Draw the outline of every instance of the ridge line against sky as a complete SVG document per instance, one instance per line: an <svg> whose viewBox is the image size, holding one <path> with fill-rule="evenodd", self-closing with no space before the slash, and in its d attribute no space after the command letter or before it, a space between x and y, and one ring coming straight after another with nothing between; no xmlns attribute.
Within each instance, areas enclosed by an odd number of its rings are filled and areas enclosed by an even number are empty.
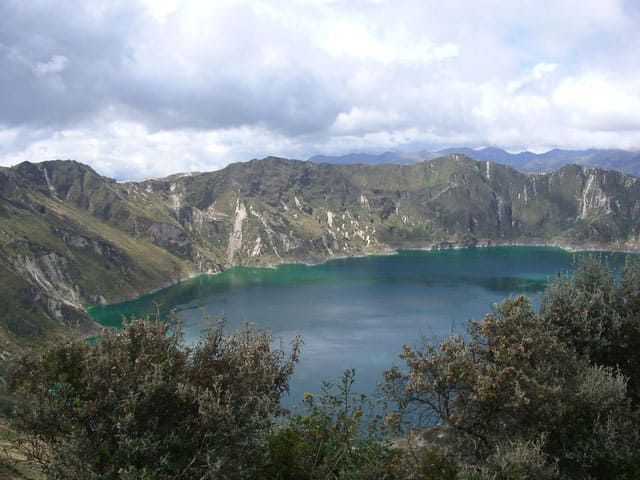
<svg viewBox="0 0 640 480"><path fill-rule="evenodd" d="M337 155L354 152L438 150L447 147L496 146L510 151L601 148L640 150L640 2L629 0L525 0L518 1L344 0L250 0L182 1L178 0L40 1L3 0L0 4L0 165L68 157L92 165L99 173L116 178L158 177L178 172L219 170L228 163L273 155L304 159L316 154Z"/></svg>

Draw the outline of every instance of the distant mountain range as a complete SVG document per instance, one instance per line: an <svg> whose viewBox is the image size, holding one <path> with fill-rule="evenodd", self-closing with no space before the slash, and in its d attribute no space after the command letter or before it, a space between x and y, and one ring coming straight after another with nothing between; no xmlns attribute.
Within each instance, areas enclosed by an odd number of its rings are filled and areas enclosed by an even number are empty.
<svg viewBox="0 0 640 480"><path fill-rule="evenodd" d="M462 154L477 160L488 161L510 166L524 172L541 173L554 171L568 164L573 164L598 167L615 170L633 175L640 176L640 152L612 149L566 150L556 149L540 154L529 152L524 152L513 154L498 148L490 147L477 150L466 148L451 148L435 151L420 151L411 153L395 152L387 152L379 154L352 153L340 156L333 156L319 155L311 157L310 161L321 163L344 164L362 163L367 164L407 164L436 158L455 153Z"/></svg>
<svg viewBox="0 0 640 480"><path fill-rule="evenodd" d="M0 168L0 356L6 339L32 337L49 333L75 319L89 332L92 326L84 309L90 305L125 300L199 273L214 273L235 265L271 265L288 262L316 262L336 257L388 252L398 248L437 248L520 243L589 248L640 250L640 178L609 170L571 165L548 174L524 173L498 163L476 160L458 153L432 160L404 165L339 165L273 158L229 165L221 171L173 175L162 179L120 183L100 175L87 166L73 161L26 162L10 168Z"/></svg>

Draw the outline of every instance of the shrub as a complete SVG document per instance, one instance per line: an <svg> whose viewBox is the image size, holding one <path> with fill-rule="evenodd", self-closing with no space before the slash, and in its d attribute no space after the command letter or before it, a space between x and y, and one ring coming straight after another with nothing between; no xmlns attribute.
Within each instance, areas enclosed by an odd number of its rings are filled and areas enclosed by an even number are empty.
<svg viewBox="0 0 640 480"><path fill-rule="evenodd" d="M566 379L574 375L577 363L570 350L555 337L535 313L528 298L520 297L513 300L507 300L481 322L469 322L468 339L455 335L449 336L438 345L428 344L416 349L406 346L400 356L407 364L408 372L402 372L398 366L386 371L384 389L387 395L403 408L425 410L431 414L430 422L449 424L469 455L484 458L493 451L497 442L522 437L529 437L556 424L563 414L562 403L569 387Z"/></svg>
<svg viewBox="0 0 640 480"><path fill-rule="evenodd" d="M407 456L408 460L412 460L410 469L415 473L410 477L422 480L458 480L460 473L460 468L456 461L435 446L430 446L415 452L411 455Z"/></svg>
<svg viewBox="0 0 640 480"><path fill-rule="evenodd" d="M555 431L554 437L548 446L558 459L560 468L567 478L638 478L640 474L640 442L638 426L638 414L632 407L627 394L627 383L625 378L610 367L590 366L580 371L577 379L576 388L568 403L567 411L562 422Z"/></svg>
<svg viewBox="0 0 640 480"><path fill-rule="evenodd" d="M620 278L616 278L613 271L608 264L597 261L593 256L578 264L572 277L561 273L549 286L542 297L540 314L556 332L556 335L572 347L585 359L593 365L609 366L619 370L627 377L629 385L628 393L635 403L640 403L640 262L629 261L624 267Z"/></svg>
<svg viewBox="0 0 640 480"><path fill-rule="evenodd" d="M388 398L397 402L400 414L413 413L411 409L429 413L431 422L445 424L452 432L444 452L457 462L461 471L475 472L487 478L509 479L530 478L554 478L556 465L562 478L630 478L640 464L637 419L627 394L626 378L609 367L590 366L577 357L571 343L561 340L551 324L533 311L530 301L523 297L506 300L481 322L470 321L466 337L452 335L437 345L428 344L420 348L405 347L400 357L406 362L407 372L395 367L385 372L384 390Z"/></svg>
<svg viewBox="0 0 640 480"><path fill-rule="evenodd" d="M400 452L392 448L378 436L377 422L366 412L371 411L372 405L366 396L351 393L356 371L349 370L344 373L341 384L335 385L323 382L322 392L317 398L309 393L305 393L303 403L304 413L291 416L271 438L269 444L271 462L261 478L278 480L293 479L379 479L406 478L398 475L400 464Z"/></svg>
<svg viewBox="0 0 640 480"><path fill-rule="evenodd" d="M484 469L485 478L492 478L496 480L526 480L530 479L541 480L549 480L558 478L558 470L556 465L549 460L543 448L544 444L543 440L514 440L497 446L495 451L487 458L487 465Z"/></svg>
<svg viewBox="0 0 640 480"><path fill-rule="evenodd" d="M16 397L14 424L24 434L22 444L29 458L40 463L49 478L245 478L263 465L265 441L275 416L281 414L280 397L285 392L297 358L299 342L295 341L288 355L283 349L271 350L271 335L248 328L229 336L223 336L221 324L216 326L193 348L185 348L180 330L170 335L166 324L137 320L125 325L118 333L106 332L94 346L74 338L56 343L41 353L33 352L18 359L11 369L10 386Z"/></svg>

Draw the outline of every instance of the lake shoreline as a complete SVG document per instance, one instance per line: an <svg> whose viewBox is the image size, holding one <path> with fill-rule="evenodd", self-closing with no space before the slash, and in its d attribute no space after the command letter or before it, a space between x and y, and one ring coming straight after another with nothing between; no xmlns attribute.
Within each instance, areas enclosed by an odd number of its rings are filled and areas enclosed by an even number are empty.
<svg viewBox="0 0 640 480"><path fill-rule="evenodd" d="M313 261L304 260L294 261L286 260L261 264L233 265L220 271L194 272L178 279L172 280L146 292L117 302L92 305L85 308L85 312L92 318L91 311L103 307L107 307L143 298L184 282L201 277L217 276L230 269L240 267L244 268L275 269L287 265L303 265L309 267L322 265L332 261L383 256L393 256L402 251L412 251L433 252L455 250L494 248L524 247L556 248L571 253L585 252L604 253L639 254L640 248L614 248L602 246L589 245L575 246L559 242L526 242L518 241L514 242L487 240L482 241L474 241L471 245L468 241L456 242L449 242L445 241L422 247L418 246L406 246L390 247L376 251L347 255L333 255L321 260Z"/></svg>

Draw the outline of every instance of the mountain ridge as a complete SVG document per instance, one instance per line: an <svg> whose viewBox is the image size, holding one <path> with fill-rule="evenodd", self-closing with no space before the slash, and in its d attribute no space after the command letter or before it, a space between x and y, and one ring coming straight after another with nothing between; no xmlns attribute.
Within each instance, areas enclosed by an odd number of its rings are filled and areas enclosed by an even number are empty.
<svg viewBox="0 0 640 480"><path fill-rule="evenodd" d="M199 273L217 273L232 265L270 265L289 262L318 262L337 257L387 252L400 248L449 248L457 246L508 244L535 244L639 251L640 240L640 179L610 170L570 165L548 174L524 173L503 165L454 154L442 158L405 165L334 165L270 157L260 160L232 164L219 171L173 175L160 179L120 182L102 176L86 165L72 161L27 162L0 171L0 326L13 335L35 337L78 320L87 333L94 330L84 310L89 305L128 299Z"/></svg>
<svg viewBox="0 0 640 480"><path fill-rule="evenodd" d="M310 157L310 161L341 164L355 163L376 164L382 163L405 164L428 160L451 154L462 154L481 161L490 161L507 165L522 171L533 173L544 173L556 170L568 164L577 164L616 170L636 176L640 175L640 152L617 149L598 149L576 150L555 149L539 154L528 151L516 153L510 153L502 149L494 147L488 147L480 149L473 149L466 147L444 148L436 151L423 150L414 152L386 152L379 154L353 153L335 156L319 155Z"/></svg>

